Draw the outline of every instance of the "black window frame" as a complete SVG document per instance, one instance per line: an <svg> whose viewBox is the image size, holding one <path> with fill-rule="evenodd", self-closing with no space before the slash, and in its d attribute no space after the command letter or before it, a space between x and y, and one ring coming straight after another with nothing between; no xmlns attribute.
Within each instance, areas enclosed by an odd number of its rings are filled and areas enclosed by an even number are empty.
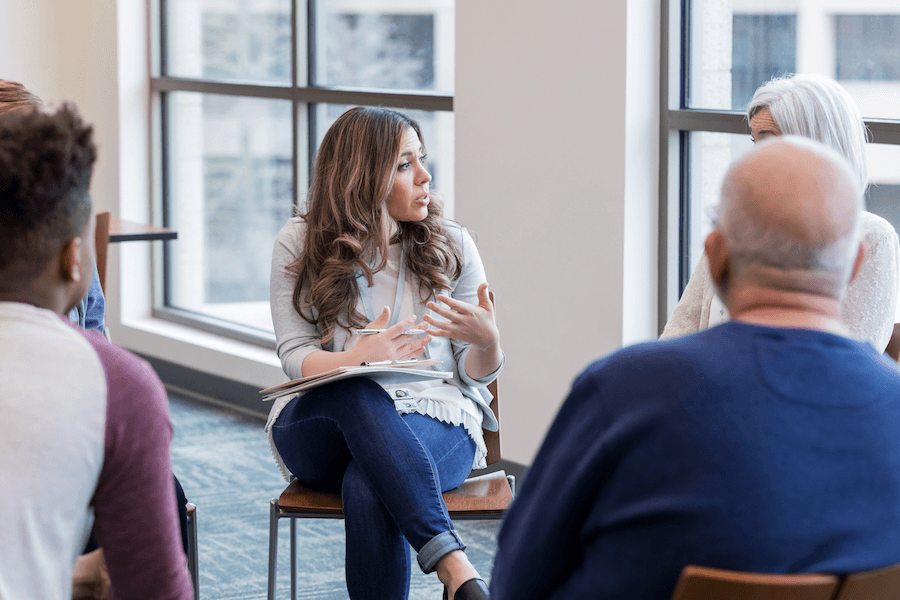
<svg viewBox="0 0 900 600"><path fill-rule="evenodd" d="M705 132L749 135L749 128L743 112L732 110L720 110L689 108L690 88L690 52L692 0L660 0L661 17L660 46L660 119L659 137L660 143L659 214L658 331L661 333L690 278L693 263L689 247L692 204L690 191L690 132ZM900 120L869 118L863 115L869 134L869 143L900 145Z"/></svg>
<svg viewBox="0 0 900 600"><path fill-rule="evenodd" d="M290 0L291 46L291 85L258 84L169 76L167 67L168 59L166 5L169 0L150 0L152 22L151 33L152 63L150 88L153 111L152 119L154 199L153 210L155 221L169 227L172 192L169 176L167 95L174 92L188 92L291 101L293 127L292 163L293 201L296 206L298 195L305 191L317 147L317 104L363 105L435 112L453 112L453 93L320 85L300 85L300 81L316 82L316 0ZM168 264L172 253L167 244L154 250L154 281L162 284L154 286L153 317L193 327L207 332L269 348L275 348L275 335L235 323L223 321L201 313L172 306ZM305 10L306 72L301 79L299 65L300 47L299 10ZM306 106L307 164L299 165L298 152L300 143L302 106Z"/></svg>

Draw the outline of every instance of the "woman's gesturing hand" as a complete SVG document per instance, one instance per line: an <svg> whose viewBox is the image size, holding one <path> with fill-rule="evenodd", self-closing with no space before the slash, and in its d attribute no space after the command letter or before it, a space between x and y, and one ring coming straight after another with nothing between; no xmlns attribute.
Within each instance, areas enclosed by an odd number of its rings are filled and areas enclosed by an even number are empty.
<svg viewBox="0 0 900 600"><path fill-rule="evenodd" d="M415 314L405 319L377 334L367 335L361 335L352 350L356 359L360 363L387 360L401 360L414 357L422 353L424 348L433 338L429 335L404 335L403 331L413 328L415 323ZM382 313L374 321L367 325L366 329L380 329L385 327L390 321L391 310L386 305ZM420 328L427 329L427 324L421 323Z"/></svg>
<svg viewBox="0 0 900 600"><path fill-rule="evenodd" d="M481 350L499 347L499 331L496 325L493 306L488 293L488 283L482 283L477 290L478 303L473 305L458 301L443 294L437 296L437 300L443 305L431 301L425 306L446 320L440 320L427 314L422 319L430 325L429 333L436 336L446 337L456 339L470 344L474 347Z"/></svg>

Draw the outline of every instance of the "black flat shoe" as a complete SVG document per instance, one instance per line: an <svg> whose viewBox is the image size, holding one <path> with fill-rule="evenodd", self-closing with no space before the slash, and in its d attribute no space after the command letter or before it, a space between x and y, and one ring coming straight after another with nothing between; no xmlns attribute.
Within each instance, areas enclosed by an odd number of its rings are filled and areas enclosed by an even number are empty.
<svg viewBox="0 0 900 600"><path fill-rule="evenodd" d="M478 578L473 578L462 584L457 590L454 596L454 600L489 600L490 597L488 587L482 579ZM447 591L445 587L444 594L445 600L447 600Z"/></svg>

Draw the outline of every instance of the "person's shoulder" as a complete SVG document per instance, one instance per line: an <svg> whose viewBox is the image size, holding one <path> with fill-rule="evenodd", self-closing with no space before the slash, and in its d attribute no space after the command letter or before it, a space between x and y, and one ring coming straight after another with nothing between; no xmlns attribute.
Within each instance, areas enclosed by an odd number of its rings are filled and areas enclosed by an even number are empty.
<svg viewBox="0 0 900 600"><path fill-rule="evenodd" d="M275 252L276 256L287 254L289 258L283 259L289 261L296 258L305 241L307 225L304 219L299 216L294 216L289 219L278 233L275 239Z"/></svg>
<svg viewBox="0 0 900 600"><path fill-rule="evenodd" d="M110 397L117 396L119 392L136 387L143 388L161 389L162 385L157 375L148 362L129 351L112 343L103 335L96 331L90 330L79 330L92 347L99 359L107 376Z"/></svg>
<svg viewBox="0 0 900 600"><path fill-rule="evenodd" d="M37 341L45 347L51 347L56 350L70 354L70 364L86 358L87 343L83 335L85 330L66 316L58 314L50 310L19 302L0 302L0 318L3 322L0 328L17 335L27 336L30 342ZM82 369L85 365L80 363Z"/></svg>
<svg viewBox="0 0 900 600"><path fill-rule="evenodd" d="M443 222L443 229L446 235L457 243L462 251L464 256L472 251L476 251L476 244L472 234L467 227L455 221L445 219Z"/></svg>
<svg viewBox="0 0 900 600"><path fill-rule="evenodd" d="M897 238L897 233L892 225L884 218L864 210L861 215L862 234L865 240L869 242Z"/></svg>
<svg viewBox="0 0 900 600"><path fill-rule="evenodd" d="M300 216L294 216L289 218L278 234L279 239L283 238L300 239L304 237L306 229L306 221Z"/></svg>
<svg viewBox="0 0 900 600"><path fill-rule="evenodd" d="M651 340L624 347L615 353L620 360L627 361L659 360L676 357L707 353L710 348L722 343L722 338L734 334L730 325L734 322L728 322L723 324L674 339L658 340Z"/></svg>
<svg viewBox="0 0 900 600"><path fill-rule="evenodd" d="M725 358L723 351L745 342L749 333L733 322L728 322L708 329L678 337L659 340L650 340L623 347L595 361L582 373L587 376L620 379L629 379L640 378L648 373L700 371Z"/></svg>
<svg viewBox="0 0 900 600"><path fill-rule="evenodd" d="M442 223L442 226L445 232L448 236L452 237L458 241L460 241L465 237L472 238L465 226L455 221L444 219Z"/></svg>
<svg viewBox="0 0 900 600"><path fill-rule="evenodd" d="M596 360L582 371L575 383L602 380L632 380L649 371L653 371L662 367L695 362L698 355L702 356L708 352L707 348L718 343L707 338L716 337L714 330L706 330L697 333L671 339L647 341L626 346Z"/></svg>

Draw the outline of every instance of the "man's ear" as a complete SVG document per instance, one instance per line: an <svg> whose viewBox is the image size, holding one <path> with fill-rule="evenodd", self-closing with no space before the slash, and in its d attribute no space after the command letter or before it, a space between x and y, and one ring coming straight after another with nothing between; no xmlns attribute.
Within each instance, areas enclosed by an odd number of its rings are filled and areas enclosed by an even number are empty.
<svg viewBox="0 0 900 600"><path fill-rule="evenodd" d="M728 274L728 253L726 248L724 235L718 229L714 229L707 237L704 245L708 260L711 277L717 288L721 291L723 286L726 282Z"/></svg>
<svg viewBox="0 0 900 600"><path fill-rule="evenodd" d="M864 239L860 244L856 259L852 270L851 275L850 281L852 282L856 277L863 262L866 252L867 247Z"/></svg>
<svg viewBox="0 0 900 600"><path fill-rule="evenodd" d="M64 281L74 283L79 283L84 275L81 271L81 263L82 255L86 250L83 240L79 237L75 237L63 247L60 257L60 275Z"/></svg>

